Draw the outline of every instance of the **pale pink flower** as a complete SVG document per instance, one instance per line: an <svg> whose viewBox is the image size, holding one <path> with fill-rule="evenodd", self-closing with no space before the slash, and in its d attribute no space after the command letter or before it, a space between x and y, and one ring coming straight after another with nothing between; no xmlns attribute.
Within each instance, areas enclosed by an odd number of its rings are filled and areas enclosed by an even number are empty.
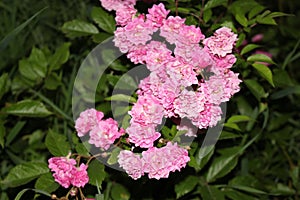
<svg viewBox="0 0 300 200"><path fill-rule="evenodd" d="M209 50L213 55L217 55L221 57L223 57L232 52L233 47L237 39L237 35L232 32L231 29L230 29L226 27L223 27L215 31L214 35L210 37L203 40L203 43Z"/></svg>
<svg viewBox="0 0 300 200"><path fill-rule="evenodd" d="M112 118L108 118L108 119L100 121L90 132L90 136L89 143L106 150L110 147L110 145L114 143L114 141L124 134L125 131L121 128L122 129L118 130L118 125L117 121L113 120Z"/></svg>
<svg viewBox="0 0 300 200"><path fill-rule="evenodd" d="M124 26L128 24L130 22L131 22L135 15L137 11L134 7L129 5L130 6L124 6L116 10L116 18L115 16L116 23L117 25Z"/></svg>
<svg viewBox="0 0 300 200"><path fill-rule="evenodd" d="M159 132L156 132L155 127L154 125L143 126L139 124L135 123L131 123L131 124L126 130L129 136L129 141L135 144L135 146L139 146L143 148L148 148L153 147L153 145L154 141L158 139L161 135Z"/></svg>
<svg viewBox="0 0 300 200"><path fill-rule="evenodd" d="M81 137L87 134L93 127L97 125L98 121L99 123L104 116L104 114L103 113L94 109L88 109L80 113L80 115L77 119L75 123L75 128L79 137Z"/></svg>
<svg viewBox="0 0 300 200"><path fill-rule="evenodd" d="M190 160L190 157L188 156L188 152L187 150L182 148L177 145L177 143L173 144L170 142L169 141L165 147L162 147L168 152L168 156L172 162L171 169L172 172L174 172L177 170L179 171L186 166L187 162L191 161Z"/></svg>
<svg viewBox="0 0 300 200"><path fill-rule="evenodd" d="M116 10L117 10L127 5L128 6L134 6L136 4L136 0L100 0L102 7L103 7L107 10L109 11Z"/></svg>
<svg viewBox="0 0 300 200"><path fill-rule="evenodd" d="M164 21L163 25L160 29L160 34L161 36L166 38L166 39L169 43L174 44L178 39L178 35L181 29L184 25L185 19L180 18L179 16L173 17L174 16L170 16Z"/></svg>
<svg viewBox="0 0 300 200"><path fill-rule="evenodd" d="M139 155L133 153L133 152L127 150L123 150L119 153L118 158L118 162L120 166L121 167L125 170L127 174L135 180L139 178L144 175L143 165L143 161Z"/></svg>
<svg viewBox="0 0 300 200"><path fill-rule="evenodd" d="M230 96L231 97L230 93L227 93L227 91L225 91L226 84L226 80L223 76L219 76L215 75L208 78L210 79L201 84L200 90L204 88L208 89L205 92L208 97L209 95L209 102L217 105L221 104L223 102L229 101Z"/></svg>
<svg viewBox="0 0 300 200"><path fill-rule="evenodd" d="M114 33L114 37L113 41L115 44L115 46L119 48L122 53L126 53L131 49L132 49L134 45L129 40L127 37L126 31L124 27L117 27L117 28Z"/></svg>
<svg viewBox="0 0 300 200"><path fill-rule="evenodd" d="M135 46L128 52L127 56L131 61L132 62L135 64L141 63L139 64L144 64L146 59L147 59L147 50L146 45L137 45L139 46Z"/></svg>
<svg viewBox="0 0 300 200"><path fill-rule="evenodd" d="M146 126L151 124L155 124L157 125L161 123L162 122L163 114L163 109L162 107L157 100L153 96L147 95L145 96L139 96L138 100L137 101L133 106L131 111L129 111L129 115L130 114L132 118L130 122L133 123L137 123Z"/></svg>
<svg viewBox="0 0 300 200"><path fill-rule="evenodd" d="M174 109L175 107L174 113L178 114L180 116L179 117L183 118L185 117L190 119L192 118L196 118L199 114L200 112L204 110L205 96L200 93L193 91L189 91L185 89L180 94L175 100L174 103Z"/></svg>
<svg viewBox="0 0 300 200"><path fill-rule="evenodd" d="M162 26L163 22L166 18L170 11L165 9L164 4L161 3L157 5L154 4L152 8L148 9L148 13L150 13L146 15L147 19L148 20L149 20L151 24L154 28L158 28Z"/></svg>
<svg viewBox="0 0 300 200"><path fill-rule="evenodd" d="M217 72L215 71L220 69L217 68L226 69L227 69L231 68L236 61L236 57L232 54L228 54L223 57L213 56L212 57L215 62L215 65L217 65L213 67L216 69L212 69L213 72Z"/></svg>

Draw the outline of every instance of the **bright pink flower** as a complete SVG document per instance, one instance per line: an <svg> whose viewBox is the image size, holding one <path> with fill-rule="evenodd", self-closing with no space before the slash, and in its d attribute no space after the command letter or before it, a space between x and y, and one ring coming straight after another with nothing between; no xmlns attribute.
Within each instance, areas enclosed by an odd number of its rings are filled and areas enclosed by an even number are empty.
<svg viewBox="0 0 300 200"><path fill-rule="evenodd" d="M161 135L159 132L156 132L155 127L154 125L143 126L139 124L135 123L131 123L131 124L126 130L129 136L129 141L135 144L135 146L139 146L143 148L148 148L153 147L153 145L154 141L158 139Z"/></svg>
<svg viewBox="0 0 300 200"><path fill-rule="evenodd" d="M114 141L124 134L124 130L121 128L119 132L118 128L118 124L117 121L113 120L112 118L108 118L108 119L101 121L90 131L90 136L89 143L106 150L110 147L110 145L114 143Z"/></svg>
<svg viewBox="0 0 300 200"><path fill-rule="evenodd" d="M48 166L52 172L54 172L53 176L56 182L57 182L64 187L67 188L71 185L78 187L84 187L85 184L88 183L89 179L87 173L87 167L85 164L81 164L79 168L75 167L76 163L76 160L65 157L53 157L48 160L49 165Z"/></svg>
<svg viewBox="0 0 300 200"><path fill-rule="evenodd" d="M135 180L139 178L144 175L143 165L143 161L140 156L133 153L133 152L126 150L124 150L120 152L118 156L118 162L120 166L121 167L125 170L127 174Z"/></svg>
<svg viewBox="0 0 300 200"><path fill-rule="evenodd" d="M138 100L137 101L129 112L132 118L130 122L133 123L137 123L142 125L145 126L152 124L158 125L162 122L163 114L163 109L162 107L157 100L153 96L147 95L145 96L139 96Z"/></svg>
<svg viewBox="0 0 300 200"><path fill-rule="evenodd" d="M178 39L178 35L180 31L184 25L185 19L180 18L179 16L173 17L174 16L169 16L164 22L164 23L160 30L160 34L161 36L166 38L166 39L169 43L174 44Z"/></svg>
<svg viewBox="0 0 300 200"><path fill-rule="evenodd" d="M213 56L213 60L214 60L216 64L215 65L217 66L212 66L217 69L213 69L212 68L213 72L217 72L215 71L220 69L217 68L227 69L231 68L236 61L236 57L232 54L228 54L223 57Z"/></svg>
<svg viewBox="0 0 300 200"><path fill-rule="evenodd" d="M88 133L103 117L104 115L103 113L94 109L89 109L80 113L80 115L77 119L75 123L75 128L79 137L81 137Z"/></svg>
<svg viewBox="0 0 300 200"><path fill-rule="evenodd" d="M89 179L87 171L88 166L82 163L79 167L74 167L73 171L72 172L73 178L72 176L71 183L72 185L78 187L84 187L89 181Z"/></svg>
<svg viewBox="0 0 300 200"><path fill-rule="evenodd" d="M214 36L212 36L203 40L203 43L209 50L213 55L217 55L221 57L223 57L232 52L233 47L237 39L237 35L232 32L231 29L230 29L226 27L223 27L215 31Z"/></svg>
<svg viewBox="0 0 300 200"><path fill-rule="evenodd" d="M192 118L196 118L199 114L200 112L204 110L205 96L200 93L193 91L183 90L177 98L175 99L174 104L174 108L175 108L174 112L179 115L180 118L184 118L185 117L190 119Z"/></svg>
<svg viewBox="0 0 300 200"><path fill-rule="evenodd" d="M150 13L146 15L147 19L148 20L149 20L154 28L158 28L162 26L163 22L166 18L168 14L170 11L165 9L164 4L160 3L161 4L155 5L155 3L151 9L148 9L148 13Z"/></svg>
<svg viewBox="0 0 300 200"><path fill-rule="evenodd" d="M116 10L116 16L115 18L117 25L125 26L126 25L130 22L131 22L137 11L133 6L124 6Z"/></svg>
<svg viewBox="0 0 300 200"><path fill-rule="evenodd" d="M137 45L139 46L135 46L128 52L127 56L131 61L132 62L135 64L141 63L139 64L144 64L147 57L147 52L146 45Z"/></svg>
<svg viewBox="0 0 300 200"><path fill-rule="evenodd" d="M120 8L127 5L128 6L134 6L136 4L136 0L100 0L102 7L106 8L105 9L109 11L121 9Z"/></svg>

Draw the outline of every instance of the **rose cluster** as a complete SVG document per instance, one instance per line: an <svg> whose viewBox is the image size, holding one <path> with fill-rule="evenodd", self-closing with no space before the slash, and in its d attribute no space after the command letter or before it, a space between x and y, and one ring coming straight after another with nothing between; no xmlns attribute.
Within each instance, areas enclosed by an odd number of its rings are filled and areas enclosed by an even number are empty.
<svg viewBox="0 0 300 200"><path fill-rule="evenodd" d="M181 147L176 143L169 142L164 146L158 149L154 144L163 136L156 130L164 118L180 119L177 129L186 131L186 136L195 137L198 129L204 129L215 126L221 119L222 111L220 105L230 99L232 95L239 91L240 80L237 73L229 70L237 60L232 53L237 37L228 27L222 27L216 30L212 36L206 38L202 33L200 28L193 25L185 25L185 19L178 16L168 16L170 11L165 9L163 4L155 5L148 10L148 14L139 14L135 8L136 0L100 0L103 7L110 11L116 11L116 20L118 27L116 28L114 42L122 53L126 53L128 58L135 64L144 64L150 72L149 76L142 80L137 91L138 97L137 101L129 112L131 118L129 127L125 130L119 129L117 122L112 119L103 120L103 113L92 109L82 112L77 120L75 126L79 136L81 137L89 133L89 143L106 151L115 140L126 133L127 143L133 145L132 150L122 150L118 157L118 163L133 179L137 179L147 173L149 178L159 179L168 177L170 172L180 171L190 159L187 150ZM133 153L134 148L143 149L142 153ZM170 47L174 47L173 52ZM155 40L158 34L159 38Z"/></svg>
<svg viewBox="0 0 300 200"><path fill-rule="evenodd" d="M88 183L89 179L87 172L87 165L83 164L83 163L78 167L74 166L77 164L76 160L71 158L65 157L53 157L48 160L49 164L48 166L52 172L54 172L53 176L56 182L58 182L62 187L67 188L71 185L75 186L76 187L83 187Z"/></svg>

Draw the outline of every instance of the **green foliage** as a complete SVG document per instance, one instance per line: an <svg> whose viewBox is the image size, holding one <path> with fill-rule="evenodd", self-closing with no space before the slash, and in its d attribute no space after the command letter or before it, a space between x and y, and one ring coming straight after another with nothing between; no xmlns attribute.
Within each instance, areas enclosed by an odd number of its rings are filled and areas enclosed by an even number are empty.
<svg viewBox="0 0 300 200"><path fill-rule="evenodd" d="M95 99L88 96L75 96L84 106L96 101L96 108L101 109L107 117L116 114L123 129L127 127L131 117L126 113L136 101L136 96L129 94L113 94L112 89L131 92L136 90L138 83L134 78L123 74L135 66L122 56L110 64L95 87L88 79L74 86L79 67L86 56L95 46L113 35L116 25L113 12L106 12L98 2L86 1L34 1L24 0L21 5L17 0L4 0L0 5L0 45L1 57L0 70L0 157L0 199L50 199L50 194L55 194L59 197L66 195L68 190L58 186L47 166L47 160L52 156L65 156L71 152L73 157L77 153L83 155L77 159L89 164L88 173L90 177L89 185L82 190L87 197L105 200L138 199L192 199L215 200L298 199L300 194L299 168L300 146L299 105L300 89L298 64L300 60L299 45L299 14L300 3L296 1L284 1L272 2L261 0L208 0L204 1L186 0L178 1L177 9L173 0L161 0L171 12L185 18L187 24L200 26L202 33L208 36L216 29L222 26L230 27L239 37L234 52L238 60L233 69L242 80L241 89L228 104L222 130L215 146L202 146L204 133L199 135L193 142L189 151L190 161L187 167L180 172L172 173L168 179L156 181L144 179L133 181L123 173L106 167L96 159L88 161L90 146L76 136L74 129L74 120L76 116L72 116L72 99L73 87L75 92L84 93L96 87ZM176 130L176 126L164 126L161 131L166 139L179 142L183 133ZM116 164L120 149L116 148L103 157L111 165ZM99 55L107 65L116 54L108 49ZM139 0L138 8L144 12L151 5ZM86 77L95 77L98 72L88 70L83 72ZM263 34L263 40L256 42L251 39L257 34ZM272 53L272 58L256 52L258 50ZM111 108L110 102L116 103L117 107ZM76 110L82 110L81 104Z"/></svg>

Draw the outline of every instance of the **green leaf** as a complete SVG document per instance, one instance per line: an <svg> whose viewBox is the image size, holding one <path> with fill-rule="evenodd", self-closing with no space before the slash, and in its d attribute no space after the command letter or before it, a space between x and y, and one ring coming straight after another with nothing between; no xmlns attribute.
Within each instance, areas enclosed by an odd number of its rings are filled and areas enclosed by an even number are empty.
<svg viewBox="0 0 300 200"><path fill-rule="evenodd" d="M27 20L18 26L3 38L0 42L0 51L4 50L13 39L27 26L38 16L45 10L48 8L46 7L37 12L31 17Z"/></svg>
<svg viewBox="0 0 300 200"><path fill-rule="evenodd" d="M241 55L243 55L257 48L261 47L261 45L251 44L246 45L243 49L242 48Z"/></svg>
<svg viewBox="0 0 300 200"><path fill-rule="evenodd" d="M0 101L1 99L6 92L8 92L9 88L9 82L8 73L3 73L0 78Z"/></svg>
<svg viewBox="0 0 300 200"><path fill-rule="evenodd" d="M112 35L104 32L101 32L95 35L93 35L93 42L97 43L101 43L102 42L110 37L112 37Z"/></svg>
<svg viewBox="0 0 300 200"><path fill-rule="evenodd" d="M223 130L219 138L219 140L232 139L237 138L242 136L231 132L225 131Z"/></svg>
<svg viewBox="0 0 300 200"><path fill-rule="evenodd" d="M58 183L56 183L53 177L52 173L49 172L49 173L43 175L38 178L35 184L35 188L39 190L45 191L46 192L51 193L57 190L60 186Z"/></svg>
<svg viewBox="0 0 300 200"><path fill-rule="evenodd" d="M203 200L225 200L225 198L223 192L222 192L215 186L205 185L199 188L199 189L201 196Z"/></svg>
<svg viewBox="0 0 300 200"><path fill-rule="evenodd" d="M46 76L47 70L48 62L45 55L43 51L34 47L31 52L30 56L29 56L28 60L31 64L34 71L37 75L43 78Z"/></svg>
<svg viewBox="0 0 300 200"><path fill-rule="evenodd" d="M111 154L111 155L107 161L108 164L111 165L116 164L118 160L118 156L121 150L121 148L115 148L115 150L114 148Z"/></svg>
<svg viewBox="0 0 300 200"><path fill-rule="evenodd" d="M272 94L270 97L272 100L279 99L285 97L289 95L296 94L300 94L300 85L296 85L298 86L294 86L286 88Z"/></svg>
<svg viewBox="0 0 300 200"><path fill-rule="evenodd" d="M69 49L71 43L67 42L69 43L64 43L57 49L56 50L54 54L50 58L49 64L50 68L49 71L56 70L60 69L60 68L63 64L67 62L68 59L70 54Z"/></svg>
<svg viewBox="0 0 300 200"><path fill-rule="evenodd" d="M25 121L18 121L10 131L7 136L5 146L9 146L10 144L16 137L20 132L27 122Z"/></svg>
<svg viewBox="0 0 300 200"><path fill-rule="evenodd" d="M15 104L9 105L9 106L4 108L3 111L4 113L18 116L33 117L44 117L48 116L52 114L53 113L49 111L42 102L31 100L22 100L24 101L20 101Z"/></svg>
<svg viewBox="0 0 300 200"><path fill-rule="evenodd" d="M272 25L277 25L276 21L271 17L270 16L264 17L259 17L259 15L256 19L257 23L261 24Z"/></svg>
<svg viewBox="0 0 300 200"><path fill-rule="evenodd" d="M175 189L176 197L177 199L187 194L193 190L196 186L198 184L199 178L200 177L193 176L189 176L184 179L184 180L179 183L175 185Z"/></svg>
<svg viewBox="0 0 300 200"><path fill-rule="evenodd" d="M204 9L204 11L209 9L224 5L226 5L228 1L229 0L210 0L205 4Z"/></svg>
<svg viewBox="0 0 300 200"><path fill-rule="evenodd" d="M248 25L248 21L246 17L242 14L241 13L237 13L235 16L235 18L243 27L247 27Z"/></svg>
<svg viewBox="0 0 300 200"><path fill-rule="evenodd" d="M0 144L3 149L4 147L5 140L6 130L4 126L4 124L1 120L0 122Z"/></svg>
<svg viewBox="0 0 300 200"><path fill-rule="evenodd" d="M51 197L51 193L50 195L49 193L42 190L34 189L33 189L27 188L29 189L24 189L18 193L14 200L20 200L22 196L23 196L25 192L30 191L34 191L35 193L39 193L49 197Z"/></svg>
<svg viewBox="0 0 300 200"><path fill-rule="evenodd" d="M273 73L273 78L274 84L278 87L284 87L293 86L294 84L288 72L284 70L280 69L274 69L273 71L274 75Z"/></svg>
<svg viewBox="0 0 300 200"><path fill-rule="evenodd" d="M237 124L235 123L230 123L226 122L228 123L224 123L224 127L230 128L238 131L242 131L241 130Z"/></svg>
<svg viewBox="0 0 300 200"><path fill-rule="evenodd" d="M261 5L256 5L258 6L253 7L249 13L248 14L248 18L251 19L260 13L265 9L265 7Z"/></svg>
<svg viewBox="0 0 300 200"><path fill-rule="evenodd" d="M90 35L98 34L99 32L97 28L93 24L80 20L77 19L70 21L63 24L62 30L68 37L72 38L76 37L80 37Z"/></svg>
<svg viewBox="0 0 300 200"><path fill-rule="evenodd" d="M279 183L276 185L272 185L272 187L270 191L269 190L269 194L278 196L285 195L293 195L295 194L295 190L286 185L282 184L283 183Z"/></svg>
<svg viewBox="0 0 300 200"><path fill-rule="evenodd" d="M211 9L206 9L203 13L203 19L206 24L211 18L213 13Z"/></svg>
<svg viewBox="0 0 300 200"><path fill-rule="evenodd" d="M248 116L246 115L234 115L230 117L227 121L229 123L234 123L243 122L251 120L252 119Z"/></svg>
<svg viewBox="0 0 300 200"><path fill-rule="evenodd" d="M110 101L119 101L131 103L135 103L136 101L136 99L134 97L122 94L117 94L115 95L114 95L110 97L105 98L105 100Z"/></svg>
<svg viewBox="0 0 300 200"><path fill-rule="evenodd" d="M104 180L106 175L105 168L103 164L99 162L100 161L95 159L91 161L88 166L88 170L89 182L91 185L97 186L101 186L101 185Z"/></svg>
<svg viewBox="0 0 300 200"><path fill-rule="evenodd" d="M237 176L231 180L229 182L228 186L234 189L237 189L246 192L256 194L266 194L266 192L261 189L262 185L261 186L259 182L255 177L248 175L246 176Z"/></svg>
<svg viewBox="0 0 300 200"><path fill-rule="evenodd" d="M45 79L45 83L44 85L46 89L51 90L56 90L61 84L62 86L61 78L62 77L60 77L55 73L54 72L52 73Z"/></svg>
<svg viewBox="0 0 300 200"><path fill-rule="evenodd" d="M262 86L255 80L251 79L246 79L248 80L244 80L244 82L251 92L256 98L259 102L261 99L262 98L266 98L268 95L264 90Z"/></svg>
<svg viewBox="0 0 300 200"><path fill-rule="evenodd" d="M93 7L92 10L91 16L92 18L98 25L101 29L109 33L113 34L116 26L115 22L114 17L105 11L100 7Z"/></svg>
<svg viewBox="0 0 300 200"><path fill-rule="evenodd" d="M4 180L0 182L2 186L3 185L7 187L15 187L23 185L39 177L40 176L49 172L49 169L46 163L36 162L28 162L16 166L10 170L8 174Z"/></svg>
<svg viewBox="0 0 300 200"><path fill-rule="evenodd" d="M24 59L19 61L19 71L22 76L34 82L40 83L38 82L40 82L42 77L41 77L34 71L34 67L33 67L31 62L26 59Z"/></svg>
<svg viewBox="0 0 300 200"><path fill-rule="evenodd" d="M256 54L249 56L247 59L248 62L264 62L272 64L276 64L275 63L269 56L262 54Z"/></svg>
<svg viewBox="0 0 300 200"><path fill-rule="evenodd" d="M64 135L57 133L50 129L47 134L45 141L45 144L48 149L52 155L57 156L67 156L68 154L71 150L70 144L67 141L67 137Z"/></svg>
<svg viewBox="0 0 300 200"><path fill-rule="evenodd" d="M196 162L200 169L202 169L208 162L214 153L214 146L204 146L206 147L201 147L197 152L195 156Z"/></svg>
<svg viewBox="0 0 300 200"><path fill-rule="evenodd" d="M130 193L128 191L123 185L115 183L115 185L114 183L111 189L111 198L114 200L129 200L130 198Z"/></svg>
<svg viewBox="0 0 300 200"><path fill-rule="evenodd" d="M229 173L232 169L234 169L238 162L238 159L237 154L232 154L234 155L223 155L215 159L211 165L208 171L208 173L206 179L208 182L212 182L216 180L218 178L220 178L224 176Z"/></svg>
<svg viewBox="0 0 300 200"><path fill-rule="evenodd" d="M242 200L240 199L247 200L258 200L258 199L254 197L240 192L232 189L226 189L222 192L226 195L225 196L233 200Z"/></svg>
<svg viewBox="0 0 300 200"><path fill-rule="evenodd" d="M275 86L273 82L273 76L272 72L266 65L258 63L253 63L252 65L264 79L266 79L274 88Z"/></svg>

